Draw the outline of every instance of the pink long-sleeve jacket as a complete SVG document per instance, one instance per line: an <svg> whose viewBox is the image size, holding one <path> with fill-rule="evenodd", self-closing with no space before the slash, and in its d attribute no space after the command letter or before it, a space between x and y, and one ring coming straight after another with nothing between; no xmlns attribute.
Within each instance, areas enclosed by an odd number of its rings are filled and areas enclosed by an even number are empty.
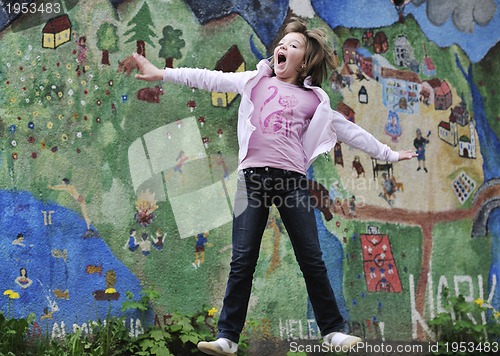
<svg viewBox="0 0 500 356"><path fill-rule="evenodd" d="M310 85L311 81L309 76L304 82L304 87L312 90L318 97L320 102L303 137L303 146L307 161L306 165L307 169L319 155L330 151L338 140L354 148L362 150L374 158L394 162L399 161L399 154L386 145L377 140L374 136L359 126L349 121L341 114L331 108L329 98L325 91L319 87ZM254 107L250 99L252 89L263 76L271 76L273 71L266 59L259 61L256 70L241 72L224 72L204 69L188 68L165 68L163 80L169 82L185 85L214 92L237 92L242 96L238 112L238 125L237 130L239 146L239 163L247 156L249 139L256 127L250 123Z"/></svg>

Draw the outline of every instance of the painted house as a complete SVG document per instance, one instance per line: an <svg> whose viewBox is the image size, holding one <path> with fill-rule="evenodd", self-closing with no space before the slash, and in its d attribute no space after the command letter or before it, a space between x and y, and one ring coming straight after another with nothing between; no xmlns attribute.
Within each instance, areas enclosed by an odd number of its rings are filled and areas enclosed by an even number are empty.
<svg viewBox="0 0 500 356"><path fill-rule="evenodd" d="M419 97L421 89L421 82L418 75L413 72L387 68L382 68L381 73L381 80L383 92L383 104L390 110L412 114L420 112L420 104Z"/></svg>
<svg viewBox="0 0 500 356"><path fill-rule="evenodd" d="M422 74L426 76L431 77L436 75L436 68L431 58L427 56L425 56L423 60L422 67Z"/></svg>
<svg viewBox="0 0 500 356"><path fill-rule="evenodd" d="M458 146L458 130L456 121L455 121L451 118L450 117L450 121L446 122L447 121L441 121L438 125L438 136L440 139L454 147Z"/></svg>
<svg viewBox="0 0 500 356"><path fill-rule="evenodd" d="M379 54L375 54L372 56L373 70L373 77L376 81L380 81L382 74L381 75L382 69L382 68L386 68L395 69L386 58Z"/></svg>
<svg viewBox="0 0 500 356"><path fill-rule="evenodd" d="M469 124L469 113L466 107L466 105L463 101L452 109L451 108L450 118L450 120L452 116L453 118L457 123L458 124L463 127Z"/></svg>
<svg viewBox="0 0 500 356"><path fill-rule="evenodd" d="M340 72L340 74L342 77L342 83L349 88L354 79L355 72L354 70L349 64L345 63L344 64Z"/></svg>
<svg viewBox="0 0 500 356"><path fill-rule="evenodd" d="M359 69L370 78L374 78L373 73L373 62L372 55L369 50L363 47L356 49L355 56L355 62Z"/></svg>
<svg viewBox="0 0 500 356"><path fill-rule="evenodd" d="M421 101L426 105L431 105L429 104L434 103L435 97L435 90L440 87L442 81L438 78L433 78L431 79L422 81L420 97L421 97Z"/></svg>
<svg viewBox="0 0 500 356"><path fill-rule="evenodd" d="M214 70L225 72L242 72L246 70L246 64L242 55L237 46L238 45L233 45L223 56L217 63ZM235 100L239 93L234 92L224 93L216 92L212 92L211 95L212 105L218 107L227 107Z"/></svg>
<svg viewBox="0 0 500 356"><path fill-rule="evenodd" d="M436 68L432 60L428 55L427 50L425 43L423 43L424 57L422 64L422 71L423 75L430 77L432 77L436 75Z"/></svg>
<svg viewBox="0 0 500 356"><path fill-rule="evenodd" d="M414 56L413 49L408 40L406 36L400 35L394 40L394 49L395 61L398 66L405 67L410 67L411 63L415 59Z"/></svg>
<svg viewBox="0 0 500 356"><path fill-rule="evenodd" d="M67 14L65 14L54 18L48 21L42 30L42 47L54 49L67 42L71 41L71 22Z"/></svg>
<svg viewBox="0 0 500 356"><path fill-rule="evenodd" d="M374 42L374 34L373 30L369 29L363 33L362 40L363 46L369 48L367 47L372 47Z"/></svg>
<svg viewBox="0 0 500 356"><path fill-rule="evenodd" d="M344 103L345 102L340 101L337 106L336 110L345 116L347 120L351 121L351 122L355 123L355 112L351 107Z"/></svg>
<svg viewBox="0 0 500 356"><path fill-rule="evenodd" d="M389 48L389 44L387 38L387 37L383 31L380 31L375 34L373 43L374 53L378 54L382 54L387 52Z"/></svg>
<svg viewBox="0 0 500 356"><path fill-rule="evenodd" d="M446 81L442 81L439 87L435 88L435 92L434 94L435 98L434 100L435 110L446 110L451 107L452 103L452 94L451 89L447 82Z"/></svg>
<svg viewBox="0 0 500 356"><path fill-rule="evenodd" d="M470 119L469 124L469 137L462 135L459 140L459 155L460 157L476 159L476 147L475 132L474 121Z"/></svg>
<svg viewBox="0 0 500 356"><path fill-rule="evenodd" d="M343 53L343 57L344 63L349 64L355 64L356 62L356 50L361 47L360 46L360 42L358 39L352 38L348 38L344 43L342 49Z"/></svg>

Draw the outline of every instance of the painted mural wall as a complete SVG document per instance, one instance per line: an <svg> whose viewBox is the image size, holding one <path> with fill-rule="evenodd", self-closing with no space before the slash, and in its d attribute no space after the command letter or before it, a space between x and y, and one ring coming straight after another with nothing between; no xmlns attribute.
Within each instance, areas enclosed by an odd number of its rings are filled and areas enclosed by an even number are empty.
<svg viewBox="0 0 500 356"><path fill-rule="evenodd" d="M372 340L426 341L435 337L427 322L444 308L442 293L445 288L470 300L480 298L500 310L499 269L500 207L500 110L496 100L499 92L500 8L498 0L401 1L381 0L290 1L106 0L4 1L0 16L0 200L1 312L19 318L35 312L38 325L56 335L110 313L118 315L128 291L139 297L142 289L155 288L162 296L153 309L159 318L173 311L193 312L208 304L220 311L231 254L231 222L237 163L236 125L239 97L233 93L211 93L164 83L138 82L128 56L136 50L160 67L199 67L228 71L254 70L258 61L269 56L288 18L299 15L313 27L324 27L335 50L337 67L323 86L331 98L332 106L395 150L414 148L419 154L418 160L393 164L376 160L339 142L331 153L319 157L308 172L313 196L318 200L316 215L322 249L339 305L353 333ZM246 331L250 337L281 341L315 339L319 337L300 272L278 213L272 210L256 272ZM139 333L143 325L130 314L130 329ZM14 301L2 293L11 290L20 294Z"/></svg>

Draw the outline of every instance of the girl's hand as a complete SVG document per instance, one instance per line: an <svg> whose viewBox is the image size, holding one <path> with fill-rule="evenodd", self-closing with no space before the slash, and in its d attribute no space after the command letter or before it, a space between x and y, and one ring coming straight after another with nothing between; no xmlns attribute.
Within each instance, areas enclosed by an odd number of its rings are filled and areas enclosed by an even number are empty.
<svg viewBox="0 0 500 356"><path fill-rule="evenodd" d="M143 56L133 52L132 57L137 65L139 70L139 74L136 74L135 77L137 79L147 81L156 81L163 80L163 70L158 68Z"/></svg>
<svg viewBox="0 0 500 356"><path fill-rule="evenodd" d="M412 150L404 150L398 152L399 156L399 161L405 160L409 160L413 158L418 156L416 152Z"/></svg>

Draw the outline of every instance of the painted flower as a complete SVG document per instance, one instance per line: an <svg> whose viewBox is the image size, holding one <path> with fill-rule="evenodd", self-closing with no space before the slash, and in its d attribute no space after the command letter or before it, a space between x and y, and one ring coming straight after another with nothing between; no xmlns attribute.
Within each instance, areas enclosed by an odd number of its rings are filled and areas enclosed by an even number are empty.
<svg viewBox="0 0 500 356"><path fill-rule="evenodd" d="M82 107L83 106L87 105L86 104L86 103L83 99L81 102Z"/></svg>
<svg viewBox="0 0 500 356"><path fill-rule="evenodd" d="M9 289L7 290L5 290L3 294L4 295L10 296L13 292L14 294L14 291Z"/></svg>
<svg viewBox="0 0 500 356"><path fill-rule="evenodd" d="M79 131L76 133L76 137L78 138L82 138L82 133L83 132Z"/></svg>
<svg viewBox="0 0 500 356"><path fill-rule="evenodd" d="M16 140L12 140L11 143L12 146L15 147L17 146L17 141Z"/></svg>
<svg viewBox="0 0 500 356"><path fill-rule="evenodd" d="M65 142L66 140L67 142L68 138L67 134L63 133L61 136L61 140Z"/></svg>
<svg viewBox="0 0 500 356"><path fill-rule="evenodd" d="M15 133L16 129L16 125L13 124L9 126L9 131L13 134Z"/></svg>
<svg viewBox="0 0 500 356"><path fill-rule="evenodd" d="M219 311L214 307L213 307L209 310L208 311L208 316L211 317L215 316L215 314Z"/></svg>
<svg viewBox="0 0 500 356"><path fill-rule="evenodd" d="M34 129L35 126L33 122L31 120L28 124L28 128L33 129Z"/></svg>
<svg viewBox="0 0 500 356"><path fill-rule="evenodd" d="M82 80L81 83L84 87L87 83L85 80Z"/></svg>
<svg viewBox="0 0 500 356"><path fill-rule="evenodd" d="M58 117L59 120L62 120L64 118L63 114L59 114Z"/></svg>
<svg viewBox="0 0 500 356"><path fill-rule="evenodd" d="M10 294L9 297L11 299L18 299L20 298L20 294L16 292L14 292Z"/></svg>
<svg viewBox="0 0 500 356"><path fill-rule="evenodd" d="M500 316L500 312L496 311L495 310L494 314L493 314L495 319L498 319Z"/></svg>
<svg viewBox="0 0 500 356"><path fill-rule="evenodd" d="M57 94L59 98L62 98L63 96L63 94L60 90Z"/></svg>
<svg viewBox="0 0 500 356"><path fill-rule="evenodd" d="M48 121L47 123L47 127L48 129L52 129L53 127L53 122L52 121Z"/></svg>
<svg viewBox="0 0 500 356"><path fill-rule="evenodd" d="M47 101L49 101L53 98L49 95L47 95L46 98Z"/></svg>
<svg viewBox="0 0 500 356"><path fill-rule="evenodd" d="M68 92L68 95L71 96L72 96L74 92L73 91L71 88Z"/></svg>
<svg viewBox="0 0 500 356"><path fill-rule="evenodd" d="M66 66L66 67L69 71L72 67L71 63L68 63Z"/></svg>
<svg viewBox="0 0 500 356"><path fill-rule="evenodd" d="M107 288L105 291L106 294L112 294L116 293L116 289L114 288Z"/></svg>

